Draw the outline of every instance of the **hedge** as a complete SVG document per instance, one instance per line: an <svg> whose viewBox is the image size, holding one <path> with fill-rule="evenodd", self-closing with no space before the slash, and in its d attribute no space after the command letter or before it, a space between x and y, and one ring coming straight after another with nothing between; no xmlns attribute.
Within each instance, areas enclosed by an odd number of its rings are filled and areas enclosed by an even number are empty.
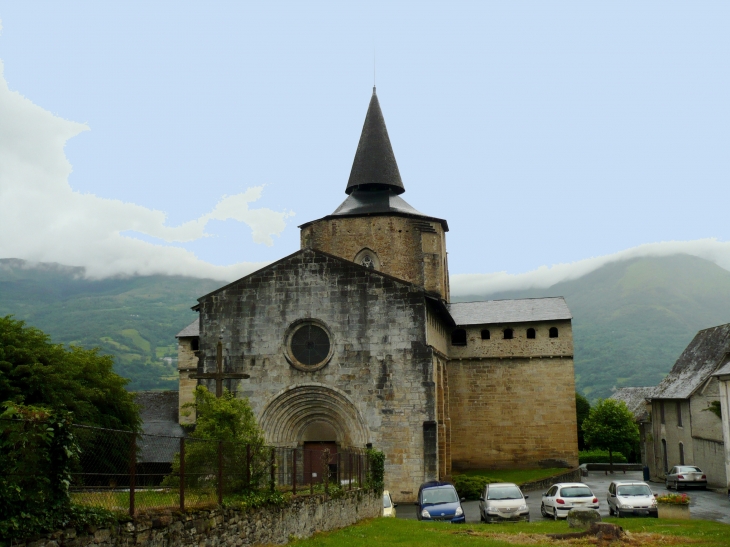
<svg viewBox="0 0 730 547"><path fill-rule="evenodd" d="M579 452L579 464L590 463L609 463L609 453L605 450L588 450ZM627 459L621 452L613 452L613 463L627 463Z"/></svg>

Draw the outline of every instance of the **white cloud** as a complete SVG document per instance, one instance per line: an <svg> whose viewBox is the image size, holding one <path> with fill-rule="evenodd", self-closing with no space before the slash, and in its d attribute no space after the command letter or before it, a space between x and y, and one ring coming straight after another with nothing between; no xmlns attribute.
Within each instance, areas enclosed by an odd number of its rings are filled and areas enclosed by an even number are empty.
<svg viewBox="0 0 730 547"><path fill-rule="evenodd" d="M487 274L457 274L451 276L451 292L454 297L485 295L505 291L547 288L560 282L579 278L609 263L640 257L658 257L685 254L710 260L726 270L730 270L730 242L722 242L712 238L689 241L674 241L645 244L612 254L582 260L571 263L540 267L535 270L519 274L510 274L506 272L499 272Z"/></svg>
<svg viewBox="0 0 730 547"><path fill-rule="evenodd" d="M274 236L282 232L291 213L249 207L262 196L263 186L252 187L240 194L224 196L210 212L179 226L166 226L166 213L135 204L74 192L67 182L72 168L64 153L65 142L90 128L86 125L64 120L39 107L18 93L10 91L3 76L3 66L0 60L0 257L19 258L35 262L52 262L85 267L88 276L96 278L117 275L146 274L173 274L231 280L260 268L265 263L241 263L229 266L216 266L200 260L191 251L172 245L157 245L127 236L123 232L136 232L171 242L189 242L208 236L205 230L209 221L233 219L251 227L254 242L272 246Z"/></svg>

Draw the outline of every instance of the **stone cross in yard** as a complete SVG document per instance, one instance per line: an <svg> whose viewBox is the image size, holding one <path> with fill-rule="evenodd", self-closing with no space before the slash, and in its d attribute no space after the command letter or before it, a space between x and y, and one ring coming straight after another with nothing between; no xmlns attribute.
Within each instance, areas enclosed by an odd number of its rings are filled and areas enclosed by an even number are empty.
<svg viewBox="0 0 730 547"><path fill-rule="evenodd" d="M191 374L188 378L195 379L215 379L216 383L216 397L221 397L223 393L223 379L246 379L250 378L250 375L242 373L224 373L223 368L223 356L222 343L219 341L217 345L216 354L216 372L211 373Z"/></svg>

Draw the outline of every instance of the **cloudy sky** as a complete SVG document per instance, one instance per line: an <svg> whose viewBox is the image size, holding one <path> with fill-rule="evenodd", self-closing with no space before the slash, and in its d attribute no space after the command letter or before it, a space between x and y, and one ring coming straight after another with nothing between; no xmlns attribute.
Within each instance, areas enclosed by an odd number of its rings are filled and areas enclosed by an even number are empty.
<svg viewBox="0 0 730 547"><path fill-rule="evenodd" d="M449 259L455 293L546 285L583 274L608 261L633 256L688 252L730 267L730 223L726 218L730 192L730 3L720 2L369 2L17 2L0 4L0 61L0 256L85 266L90 276L141 273L174 273L232 279L298 249L298 224L330 214L341 202L375 76L381 103L406 190L405 199L422 212L449 220Z"/></svg>

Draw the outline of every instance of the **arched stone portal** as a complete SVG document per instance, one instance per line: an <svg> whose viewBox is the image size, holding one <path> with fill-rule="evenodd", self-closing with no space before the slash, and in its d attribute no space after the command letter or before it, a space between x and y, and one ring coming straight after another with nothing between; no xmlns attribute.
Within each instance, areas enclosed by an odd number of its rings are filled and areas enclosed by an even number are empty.
<svg viewBox="0 0 730 547"><path fill-rule="evenodd" d="M274 446L297 446L306 441L318 440L325 441L334 441L341 447L364 447L369 441L368 429L358 410L345 393L335 388L313 383L293 386L278 393L266 406L261 416L260 423L265 435L267 443ZM314 439L318 432L326 432L328 437L334 435L335 439Z"/></svg>

